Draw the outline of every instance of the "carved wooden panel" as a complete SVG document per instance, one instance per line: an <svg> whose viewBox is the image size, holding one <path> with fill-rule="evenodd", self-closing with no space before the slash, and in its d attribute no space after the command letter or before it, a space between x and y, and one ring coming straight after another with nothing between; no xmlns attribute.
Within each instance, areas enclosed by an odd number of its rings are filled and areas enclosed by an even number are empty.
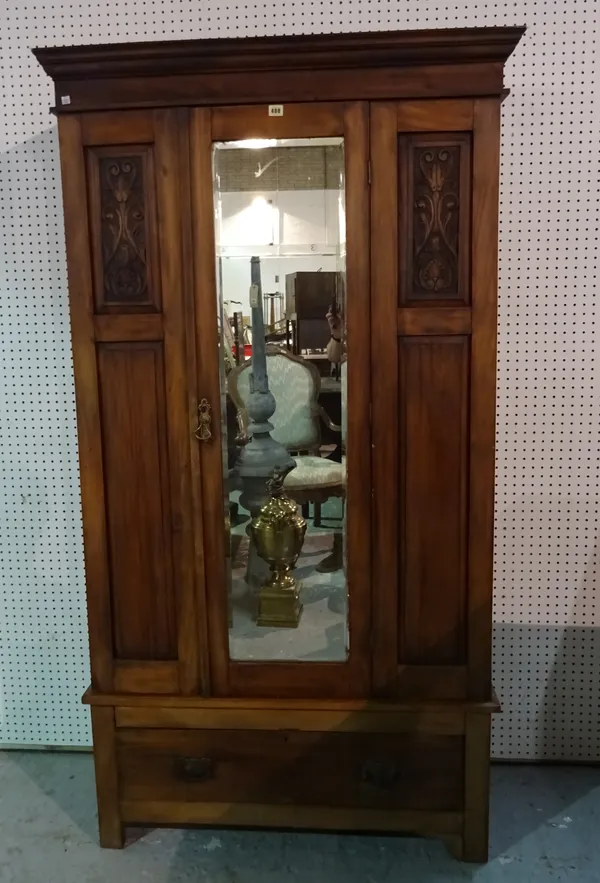
<svg viewBox="0 0 600 883"><path fill-rule="evenodd" d="M177 615L173 571L173 534L169 476L164 355L161 341L137 343L98 343L98 369L110 584L115 655L116 659L157 660L177 658Z"/></svg>
<svg viewBox="0 0 600 883"><path fill-rule="evenodd" d="M95 307L98 312L145 312L160 309L156 204L153 155L151 147L122 146L118 148L93 148L88 151L87 158L90 217L94 274L94 291Z"/></svg>
<svg viewBox="0 0 600 883"><path fill-rule="evenodd" d="M405 302L427 300L469 302L470 202L471 195L470 174L470 140L468 135L401 136L399 140L400 181L400 301Z"/></svg>
<svg viewBox="0 0 600 883"><path fill-rule="evenodd" d="M399 503L400 599L400 645L399 662L408 664L443 665L464 663L466 655L467 525L469 366L470 337L401 337L399 357L400 380L399 399L400 484Z"/></svg>

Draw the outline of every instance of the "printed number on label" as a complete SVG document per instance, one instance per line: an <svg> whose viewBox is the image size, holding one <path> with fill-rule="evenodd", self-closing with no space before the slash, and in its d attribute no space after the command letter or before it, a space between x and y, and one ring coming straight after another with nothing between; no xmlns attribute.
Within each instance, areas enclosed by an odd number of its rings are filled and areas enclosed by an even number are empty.
<svg viewBox="0 0 600 883"><path fill-rule="evenodd" d="M269 105L268 110L268 116L275 116L279 117L283 116L284 110L284 106L279 104L277 105Z"/></svg>

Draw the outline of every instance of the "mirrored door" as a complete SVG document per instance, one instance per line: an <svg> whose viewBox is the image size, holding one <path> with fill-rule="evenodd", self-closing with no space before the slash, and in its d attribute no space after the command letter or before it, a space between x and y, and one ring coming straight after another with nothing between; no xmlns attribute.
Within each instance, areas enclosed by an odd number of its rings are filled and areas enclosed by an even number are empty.
<svg viewBox="0 0 600 883"><path fill-rule="evenodd" d="M370 678L366 639L369 617L370 502L367 137L365 108L358 105L292 106L275 119L270 108L221 109L211 112L209 146L206 121L194 131L204 137L193 144L192 165L197 151L203 150L204 185L210 170L214 252L210 255L213 271L212 305L203 286L196 305L203 343L212 341L212 395L205 400L210 416L210 439L200 440L203 450L204 520L210 507L213 525L208 531L209 636L215 673L225 692L266 692L362 695Z"/></svg>
<svg viewBox="0 0 600 883"><path fill-rule="evenodd" d="M220 412L226 539L228 558L229 649L232 660L344 661L348 653L347 584L345 569L345 468L347 455L344 428L348 398L347 370L348 350L345 329L345 194L343 138L249 139L214 143L213 162L221 395ZM281 471L282 488L273 497L274 470Z"/></svg>

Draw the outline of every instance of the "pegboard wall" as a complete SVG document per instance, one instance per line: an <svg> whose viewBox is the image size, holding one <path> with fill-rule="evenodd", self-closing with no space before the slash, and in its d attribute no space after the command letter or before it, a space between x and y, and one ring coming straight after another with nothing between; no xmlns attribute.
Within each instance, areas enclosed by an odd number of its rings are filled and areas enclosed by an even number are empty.
<svg viewBox="0 0 600 883"><path fill-rule="evenodd" d="M597 600L600 403L594 345L598 267L600 158L599 7L597 0L501 0L496 2L423 0L289 0L237 3L227 0L93 0L85 1L4 0L0 14L0 55L3 109L0 164L0 319L2 334L0 377L0 744L85 746L91 743L87 712L78 700L88 681L87 645L75 417L56 128L50 113L51 84L29 51L37 46L200 37L526 24L529 30L506 68L511 95L504 105L502 151L499 368L494 654L495 682L505 710L494 722L494 757L596 759L600 756L600 608Z"/></svg>

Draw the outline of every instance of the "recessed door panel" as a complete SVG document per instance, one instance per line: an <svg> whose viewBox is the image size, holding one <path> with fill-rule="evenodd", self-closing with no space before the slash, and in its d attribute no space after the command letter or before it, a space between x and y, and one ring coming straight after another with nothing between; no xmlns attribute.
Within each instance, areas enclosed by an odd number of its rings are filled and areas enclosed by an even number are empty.
<svg viewBox="0 0 600 883"><path fill-rule="evenodd" d="M174 590L168 450L167 451L164 358L161 342L147 343L107 343L98 345L98 368L103 445L110 583L113 617L114 652L117 659L177 659L177 601Z"/></svg>
<svg viewBox="0 0 600 883"><path fill-rule="evenodd" d="M466 661L466 611L468 436L469 339L463 336L449 337L432 336L401 337L399 352L400 440L399 575L399 663L407 665L461 665Z"/></svg>

